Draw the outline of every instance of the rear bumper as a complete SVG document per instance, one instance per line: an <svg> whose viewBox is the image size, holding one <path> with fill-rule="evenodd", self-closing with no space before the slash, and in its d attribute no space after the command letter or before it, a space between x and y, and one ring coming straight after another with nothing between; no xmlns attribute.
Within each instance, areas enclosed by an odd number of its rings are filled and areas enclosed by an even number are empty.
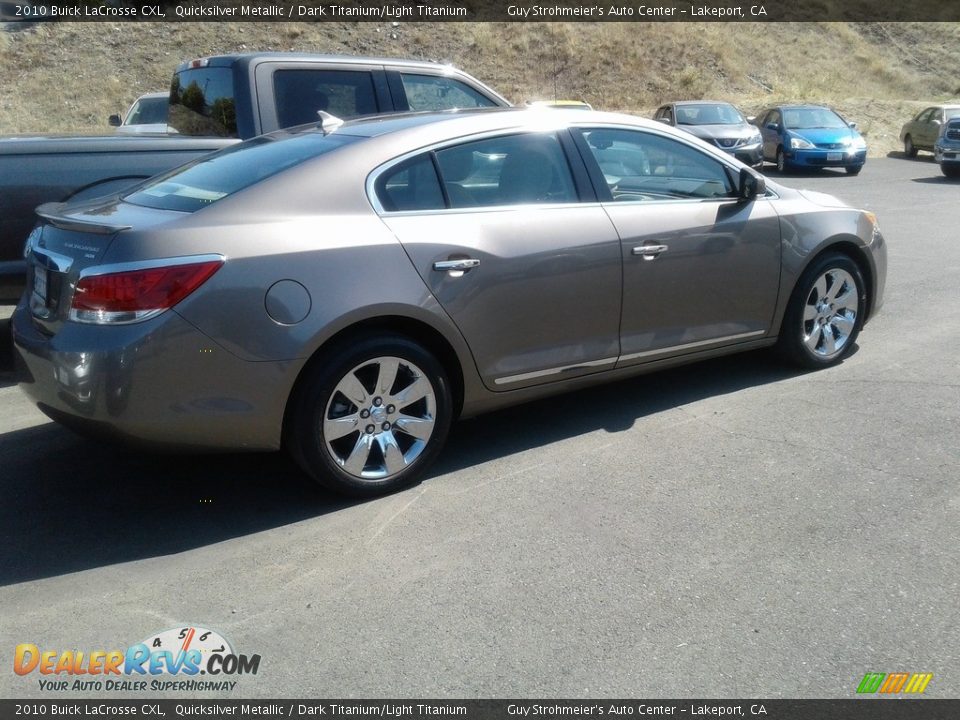
<svg viewBox="0 0 960 720"><path fill-rule="evenodd" d="M21 389L50 417L81 432L174 449L224 449L270 450L279 449L283 414L294 371L286 362L246 362L227 352L171 310L143 323L112 327L66 323L57 335L47 336L34 325L26 301L22 301L11 318L16 368Z"/></svg>

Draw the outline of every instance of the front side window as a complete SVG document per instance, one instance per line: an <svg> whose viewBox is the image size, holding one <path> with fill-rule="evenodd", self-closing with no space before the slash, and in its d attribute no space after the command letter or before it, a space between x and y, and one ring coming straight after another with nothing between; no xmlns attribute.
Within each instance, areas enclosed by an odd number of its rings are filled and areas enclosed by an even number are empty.
<svg viewBox="0 0 960 720"><path fill-rule="evenodd" d="M583 136L602 173L613 201L637 201L687 199L709 199L728 198L735 195L735 188L725 167L721 162L698 150L675 140L651 133L617 129L583 130Z"/></svg>
<svg viewBox="0 0 960 720"><path fill-rule="evenodd" d="M401 73L401 79L410 111L421 111L493 107L497 106L494 101L464 83L450 77Z"/></svg>
<svg viewBox="0 0 960 720"><path fill-rule="evenodd" d="M369 71L353 70L286 69L276 71L273 76L278 123L282 129L308 123L315 123L319 121L318 111L324 111L342 119L346 119L378 113L378 109L372 75Z"/></svg>

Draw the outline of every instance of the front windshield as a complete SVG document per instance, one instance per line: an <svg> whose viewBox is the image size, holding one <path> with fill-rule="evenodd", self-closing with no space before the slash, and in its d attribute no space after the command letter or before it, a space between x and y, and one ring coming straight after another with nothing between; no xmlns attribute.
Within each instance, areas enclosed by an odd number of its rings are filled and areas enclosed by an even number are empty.
<svg viewBox="0 0 960 720"><path fill-rule="evenodd" d="M848 127L847 123L833 111L826 108L800 108L798 109L788 109L783 111L783 123L786 128L799 130L803 129L826 128L838 129Z"/></svg>
<svg viewBox="0 0 960 720"><path fill-rule="evenodd" d="M675 108L676 121L678 125L734 124L742 124L746 122L741 113L730 104L705 103L692 105L680 105Z"/></svg>

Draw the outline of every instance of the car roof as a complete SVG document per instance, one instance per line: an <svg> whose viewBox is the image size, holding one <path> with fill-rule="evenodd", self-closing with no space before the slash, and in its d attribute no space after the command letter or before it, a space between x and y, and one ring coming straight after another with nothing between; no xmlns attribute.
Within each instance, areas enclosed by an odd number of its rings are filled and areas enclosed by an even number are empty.
<svg viewBox="0 0 960 720"><path fill-rule="evenodd" d="M392 134L420 132L437 135L439 139L512 129L558 129L574 125L605 124L624 124L674 133L686 139L686 134L669 128L658 122L630 115L592 110L557 108L517 108L486 108L462 110L401 113L357 118L345 122L332 131L341 134L365 138L373 138ZM319 123L308 126L302 126L299 130L319 129Z"/></svg>
<svg viewBox="0 0 960 720"><path fill-rule="evenodd" d="M784 110L787 109L791 110L802 109L824 109L836 112L830 106L813 104L782 104L780 105L776 105L770 106L770 109L780 109Z"/></svg>
<svg viewBox="0 0 960 720"><path fill-rule="evenodd" d="M667 103L667 105L681 106L690 105L733 105L733 103L727 101L707 100L685 100L683 101L675 101L671 103Z"/></svg>

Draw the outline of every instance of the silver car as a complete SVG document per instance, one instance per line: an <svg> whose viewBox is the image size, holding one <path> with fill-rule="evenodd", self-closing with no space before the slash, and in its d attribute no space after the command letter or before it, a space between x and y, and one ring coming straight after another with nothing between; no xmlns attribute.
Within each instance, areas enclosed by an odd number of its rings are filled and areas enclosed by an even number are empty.
<svg viewBox="0 0 960 720"><path fill-rule="evenodd" d="M256 138L141 184L122 196L83 204L43 206L27 246L30 284L12 319L24 390L50 418L99 434L174 447L289 451L309 475L332 489L363 496L388 491L419 478L443 447L451 421L538 397L713 356L773 345L791 362L813 369L833 365L849 354L864 323L881 306L886 272L886 248L875 217L825 195L776 186L725 153L661 123L591 111L495 110L391 116L299 128Z"/></svg>
<svg viewBox="0 0 960 720"><path fill-rule="evenodd" d="M654 119L686 131L720 148L742 162L758 169L763 167L762 137L758 128L750 124L746 118L733 105L723 102L701 100L673 102L660 106L654 115Z"/></svg>

